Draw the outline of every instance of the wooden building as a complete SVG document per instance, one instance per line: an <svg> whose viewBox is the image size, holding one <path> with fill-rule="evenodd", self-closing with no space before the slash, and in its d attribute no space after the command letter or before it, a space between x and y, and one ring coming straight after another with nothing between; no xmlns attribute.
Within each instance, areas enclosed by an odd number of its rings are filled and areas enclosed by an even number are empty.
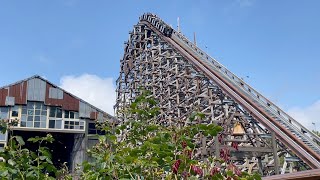
<svg viewBox="0 0 320 180"><path fill-rule="evenodd" d="M14 120L17 119L19 123L12 128L14 135L21 135L26 141L28 137L39 136L43 136L47 133L51 133L55 139L53 144L48 146L52 149L53 161L56 166L67 162L69 168L74 169L76 165L87 159L86 154L86 150L96 142L96 138L95 134L99 131L95 128L95 122L102 122L110 120L114 121L116 119L105 112L64 90L43 78L37 75L23 80L0 88L0 119ZM4 147L6 144L10 135L6 132L5 134L0 134L0 147ZM27 143L26 146L32 149L32 145Z"/></svg>

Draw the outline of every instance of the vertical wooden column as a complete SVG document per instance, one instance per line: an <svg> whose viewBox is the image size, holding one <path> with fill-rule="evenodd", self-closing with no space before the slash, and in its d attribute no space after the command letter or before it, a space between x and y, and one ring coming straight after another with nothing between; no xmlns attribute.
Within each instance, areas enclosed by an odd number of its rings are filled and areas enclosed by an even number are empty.
<svg viewBox="0 0 320 180"><path fill-rule="evenodd" d="M275 137L275 133L273 132L271 132L272 141L273 155L274 161L274 165L275 173L278 174L279 174L279 159L277 153L277 146Z"/></svg>
<svg viewBox="0 0 320 180"><path fill-rule="evenodd" d="M215 138L215 154L216 158L219 158L220 156L220 147L218 146L220 146L218 138L218 134Z"/></svg>

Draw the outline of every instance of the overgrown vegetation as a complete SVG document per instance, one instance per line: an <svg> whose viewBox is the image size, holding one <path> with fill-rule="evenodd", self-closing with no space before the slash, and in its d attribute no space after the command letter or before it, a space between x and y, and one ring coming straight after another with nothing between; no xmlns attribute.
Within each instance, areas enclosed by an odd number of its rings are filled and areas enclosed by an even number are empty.
<svg viewBox="0 0 320 180"><path fill-rule="evenodd" d="M14 125L18 123L17 121L8 121L2 120L0 126L1 132L4 134L7 130L10 135L7 145L0 153L1 160L0 163L0 175L1 179L8 179L31 180L56 179L62 171L58 171L51 161L51 156L50 149L42 145L45 143L52 143L54 140L52 135L48 134L44 137L36 137L30 138L26 141L37 144L37 151L32 151L26 148L24 148L25 142L22 137L14 135L11 129Z"/></svg>
<svg viewBox="0 0 320 180"><path fill-rule="evenodd" d="M125 114L128 116L127 120L120 125L116 126L113 124L105 124L101 126L107 134L99 137L99 143L88 152L94 161L84 163L81 179L97 179L101 180L116 179L179 179L260 179L260 176L256 174L252 175L242 172L230 161L227 149L220 151L221 157L202 160L196 152L197 142L193 139L205 137L214 137L223 129L213 124L206 125L201 123L201 119L205 117L203 113L193 113L189 119L189 122L180 122L178 128L177 124L170 124L170 122L163 122L163 125L159 125L156 118L159 112L156 101L152 97L150 92L144 91L131 105Z"/></svg>
<svg viewBox="0 0 320 180"><path fill-rule="evenodd" d="M203 159L196 149L200 146L195 139L205 137L215 137L223 128L212 124L201 124L201 119L204 118L204 114L196 112L192 114L187 123L182 121L178 124L171 124L169 121L163 122L161 126L156 118L160 110L157 106L157 103L148 91L144 91L131 105L129 109L124 112L128 118L123 123L119 125L112 122L107 122L98 126L105 131L105 135L100 135L98 144L88 151L90 158L90 162L84 162L77 170L78 178L85 180L134 179L134 180L155 179L190 179L261 179L258 174L250 175L239 170L231 161L229 151L226 149L221 150L220 157ZM0 154L4 159L0 164L0 175L1 179L71 179L71 175L68 175L66 169L59 170L53 166L49 149L43 146L44 142L51 143L54 141L50 133L45 137L36 137L28 139L28 141L39 144L37 151L33 152L23 147L25 143L21 137L11 134L8 144ZM10 132L10 122L4 122L1 124L3 133L7 130Z"/></svg>

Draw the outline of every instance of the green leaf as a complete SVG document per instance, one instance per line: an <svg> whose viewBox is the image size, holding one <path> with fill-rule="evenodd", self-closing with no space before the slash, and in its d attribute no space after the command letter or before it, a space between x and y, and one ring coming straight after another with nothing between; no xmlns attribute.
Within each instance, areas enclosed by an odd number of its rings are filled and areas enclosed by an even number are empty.
<svg viewBox="0 0 320 180"><path fill-rule="evenodd" d="M40 139L37 135L36 137L29 138L27 141L35 143L41 140Z"/></svg>
<svg viewBox="0 0 320 180"><path fill-rule="evenodd" d="M195 120L196 115L197 114L193 112L189 118L189 119L191 122Z"/></svg>
<svg viewBox="0 0 320 180"><path fill-rule="evenodd" d="M0 177L7 177L9 174L8 170L3 170L5 171L1 172Z"/></svg>
<svg viewBox="0 0 320 180"><path fill-rule="evenodd" d="M208 128L208 126L204 124L199 124L199 126L198 126L200 130L207 130Z"/></svg>
<svg viewBox="0 0 320 180"><path fill-rule="evenodd" d="M126 125L121 125L120 128L120 130L122 130L126 129Z"/></svg>
<svg viewBox="0 0 320 180"><path fill-rule="evenodd" d="M35 172L33 171L31 171L27 173L26 176L28 178L34 177Z"/></svg>
<svg viewBox="0 0 320 180"><path fill-rule="evenodd" d="M135 109L137 107L137 103L136 102L132 102L134 103L131 103L130 108Z"/></svg>
<svg viewBox="0 0 320 180"><path fill-rule="evenodd" d="M8 169L9 173L9 174L13 175L19 172L15 169L10 168Z"/></svg>
<svg viewBox="0 0 320 180"><path fill-rule="evenodd" d="M232 177L233 176L233 172L229 170L226 172L227 176Z"/></svg>
<svg viewBox="0 0 320 180"><path fill-rule="evenodd" d="M217 132L220 132L224 129L220 126L216 126L215 128Z"/></svg>
<svg viewBox="0 0 320 180"><path fill-rule="evenodd" d="M198 112L197 115L200 119L204 119L205 118L205 114L200 112Z"/></svg>
<svg viewBox="0 0 320 180"><path fill-rule="evenodd" d="M99 142L103 143L104 142L106 141L106 136L99 136Z"/></svg>
<svg viewBox="0 0 320 180"><path fill-rule="evenodd" d="M25 143L22 137L20 136L15 136L16 141L17 139L18 144L22 146L26 144Z"/></svg>
<svg viewBox="0 0 320 180"><path fill-rule="evenodd" d="M114 135L110 135L112 136L109 136L109 140L112 141L114 141L118 138Z"/></svg>
<svg viewBox="0 0 320 180"><path fill-rule="evenodd" d="M14 160L10 159L8 161L8 165L9 163L12 167L13 166L16 164Z"/></svg>
<svg viewBox="0 0 320 180"><path fill-rule="evenodd" d="M213 129L209 131L209 134L212 136L217 136L218 132L214 129Z"/></svg>

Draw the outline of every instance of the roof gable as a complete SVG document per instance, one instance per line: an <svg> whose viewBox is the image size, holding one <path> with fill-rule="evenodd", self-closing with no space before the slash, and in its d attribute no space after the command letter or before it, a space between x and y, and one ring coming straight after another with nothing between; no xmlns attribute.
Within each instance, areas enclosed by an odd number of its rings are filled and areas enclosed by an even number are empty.
<svg viewBox="0 0 320 180"><path fill-rule="evenodd" d="M80 117L84 118L95 119L101 119L102 117L115 120L115 118L107 113L96 107L92 105L80 98L74 95L54 84L38 75L33 76L6 86L0 87L0 106L4 106L23 105L27 104L27 101L38 101L43 102L47 105L52 106L60 106L63 110L78 111Z"/></svg>

